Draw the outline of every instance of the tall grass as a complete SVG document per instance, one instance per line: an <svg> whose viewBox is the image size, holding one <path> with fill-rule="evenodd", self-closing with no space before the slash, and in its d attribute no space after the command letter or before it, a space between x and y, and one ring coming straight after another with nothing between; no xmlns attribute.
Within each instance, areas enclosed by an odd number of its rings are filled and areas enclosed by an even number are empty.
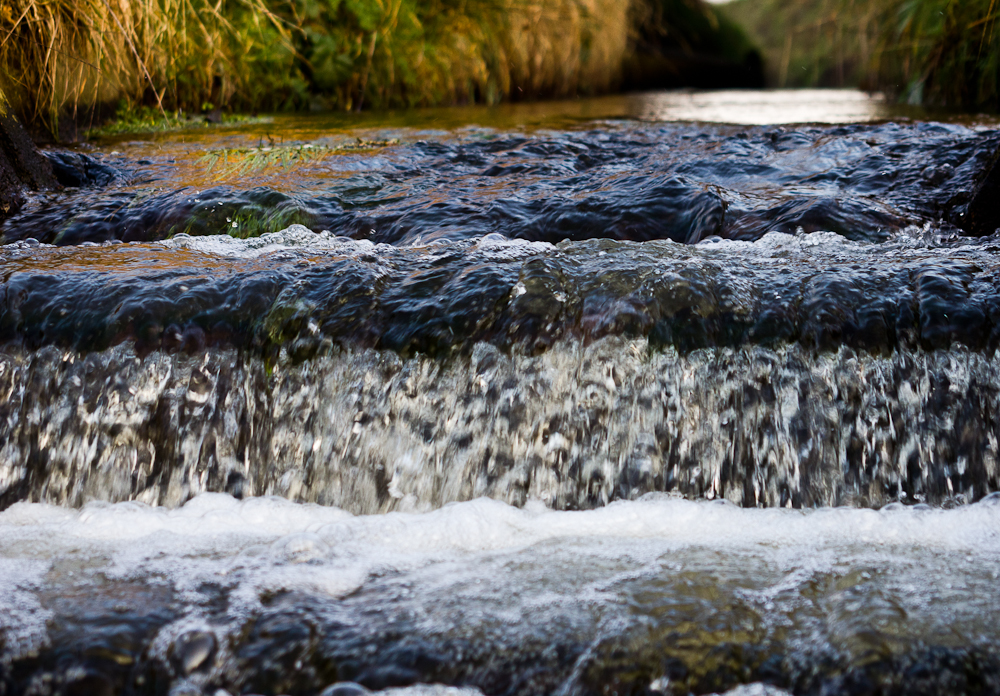
<svg viewBox="0 0 1000 696"><path fill-rule="evenodd" d="M356 108L443 103L494 102L509 98L607 91L615 85L629 40L629 0L8 0L0 4L0 84L25 119L53 127L62 115L76 116L97 104L126 103L193 112L222 107L243 110L275 110L295 108Z"/></svg>
<svg viewBox="0 0 1000 696"><path fill-rule="evenodd" d="M765 53L769 81L776 86L853 86L881 90L909 103L1000 109L1000 0L740 0L724 7L724 13L744 26Z"/></svg>
<svg viewBox="0 0 1000 696"><path fill-rule="evenodd" d="M289 44L290 30L259 0L232 0L214 3L209 0L15 0L0 5L0 80L22 115L31 120L54 124L60 113L124 98L174 108L192 108L200 99L225 98L244 88L251 101L267 80L267 72L253 62L259 62L259 46L269 44L277 48L267 52L273 56ZM280 59L270 61L274 68L282 67ZM250 65L241 65L243 58L250 58ZM240 43L249 49L241 56Z"/></svg>
<svg viewBox="0 0 1000 696"><path fill-rule="evenodd" d="M1000 102L1000 0L896 0L889 27L879 55L879 69L882 80L910 102L940 105L963 105L998 109Z"/></svg>

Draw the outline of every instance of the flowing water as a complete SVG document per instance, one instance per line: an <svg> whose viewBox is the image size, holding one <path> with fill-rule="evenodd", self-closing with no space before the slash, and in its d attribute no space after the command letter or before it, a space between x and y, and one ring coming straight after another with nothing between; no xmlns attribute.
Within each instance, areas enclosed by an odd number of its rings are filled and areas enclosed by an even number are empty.
<svg viewBox="0 0 1000 696"><path fill-rule="evenodd" d="M962 234L964 209L1000 141L994 122L892 110L877 99L851 92L651 93L565 103L375 115L282 117L238 126L114 138L49 155L66 189L37 197L0 232L0 694L360 694L367 688L401 696L525 694L1000 694L1000 239Z"/></svg>

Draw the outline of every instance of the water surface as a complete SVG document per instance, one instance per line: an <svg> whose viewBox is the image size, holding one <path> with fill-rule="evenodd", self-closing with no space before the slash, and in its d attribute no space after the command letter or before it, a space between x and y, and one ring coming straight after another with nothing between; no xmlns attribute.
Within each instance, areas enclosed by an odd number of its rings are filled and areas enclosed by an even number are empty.
<svg viewBox="0 0 1000 696"><path fill-rule="evenodd" d="M414 696L557 694L1000 694L998 615L1000 448L1000 269L997 238L965 236L962 214L1000 139L991 120L902 111L861 92L661 92L555 103L389 114L281 116L248 126L119 137L51 156L67 188L38 197L0 230L0 694L309 694L362 694L364 688Z"/></svg>

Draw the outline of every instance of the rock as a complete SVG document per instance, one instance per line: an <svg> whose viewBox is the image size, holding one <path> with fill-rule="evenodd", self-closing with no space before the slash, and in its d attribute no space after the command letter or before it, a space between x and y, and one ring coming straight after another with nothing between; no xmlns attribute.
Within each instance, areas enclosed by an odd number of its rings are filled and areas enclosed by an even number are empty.
<svg viewBox="0 0 1000 696"><path fill-rule="evenodd" d="M40 190L57 186L57 182L47 159L40 154L23 128L14 115L2 91L0 91L0 221L17 212L25 202L25 189Z"/></svg>
<svg viewBox="0 0 1000 696"><path fill-rule="evenodd" d="M44 154L50 165L54 175L59 184L65 187L105 186L116 178L117 172L112 168L85 154L65 151L51 151Z"/></svg>
<svg viewBox="0 0 1000 696"><path fill-rule="evenodd" d="M984 174L973 190L972 198L965 214L958 224L967 234L975 236L987 236L993 234L1000 226L1000 148L991 158L984 170Z"/></svg>

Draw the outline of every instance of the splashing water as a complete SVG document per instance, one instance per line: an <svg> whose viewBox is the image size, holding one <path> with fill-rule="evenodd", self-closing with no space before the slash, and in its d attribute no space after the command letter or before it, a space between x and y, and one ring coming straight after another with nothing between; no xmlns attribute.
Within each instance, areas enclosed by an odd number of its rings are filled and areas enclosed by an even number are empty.
<svg viewBox="0 0 1000 696"><path fill-rule="evenodd" d="M276 119L266 135L250 128L113 141L92 152L49 153L68 189L37 198L0 231L0 694L289 694L426 696L728 693L732 696L852 693L1000 693L997 580L1000 575L1000 289L997 239L962 237L963 213L999 140L989 124L884 122L889 107L862 95L777 92L648 95L497 112L431 111L395 120ZM256 158L209 171L211 153Z"/></svg>

